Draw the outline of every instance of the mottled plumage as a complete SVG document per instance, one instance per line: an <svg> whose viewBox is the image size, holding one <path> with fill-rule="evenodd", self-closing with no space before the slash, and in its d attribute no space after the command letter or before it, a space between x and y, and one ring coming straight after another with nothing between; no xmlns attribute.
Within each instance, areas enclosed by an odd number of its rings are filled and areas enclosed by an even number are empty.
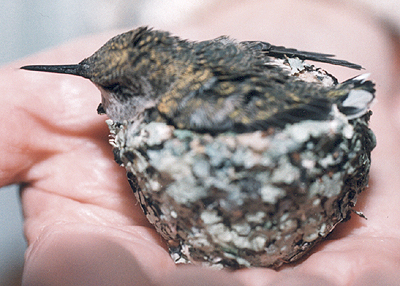
<svg viewBox="0 0 400 286"><path fill-rule="evenodd" d="M192 42L173 37L167 32L156 31L143 27L117 36L110 40L93 55L76 65L66 66L29 66L24 69L66 73L82 76L89 79L101 89L103 98L99 111L105 112L115 121L138 119L146 110L146 116L142 119L167 122L178 128L212 133L229 131L242 132L267 129L272 126L282 127L287 123L297 122L306 119L322 120L328 117L334 104L345 114L365 113L373 97L374 90L371 81L359 80L351 80L333 87L329 87L304 81L292 75L283 62L277 63L276 59L294 58L331 63L361 70L361 66L340 60L332 59L332 55L299 51L271 45L264 42L238 42L225 36L212 40L200 42ZM365 90L369 95L360 106L344 108L342 104L353 89Z"/></svg>

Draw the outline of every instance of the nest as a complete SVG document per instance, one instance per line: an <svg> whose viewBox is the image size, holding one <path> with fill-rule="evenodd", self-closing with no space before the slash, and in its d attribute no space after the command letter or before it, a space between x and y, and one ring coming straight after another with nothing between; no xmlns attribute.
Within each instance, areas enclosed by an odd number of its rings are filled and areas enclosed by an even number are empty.
<svg viewBox="0 0 400 286"><path fill-rule="evenodd" d="M141 124L139 128L129 128L132 123L118 124L108 121L112 136L112 142L116 161L126 168L130 184L148 219L168 243L171 255L176 262L213 265L235 268L260 266L278 268L282 263L295 261L330 233L339 222L347 220L359 194L367 185L370 166L370 153L375 145L374 136L368 127L369 113L360 118L349 121L341 112L337 112L327 121L304 121L290 125L283 129L273 129L244 134L225 133L215 136L177 129L164 123Z"/></svg>

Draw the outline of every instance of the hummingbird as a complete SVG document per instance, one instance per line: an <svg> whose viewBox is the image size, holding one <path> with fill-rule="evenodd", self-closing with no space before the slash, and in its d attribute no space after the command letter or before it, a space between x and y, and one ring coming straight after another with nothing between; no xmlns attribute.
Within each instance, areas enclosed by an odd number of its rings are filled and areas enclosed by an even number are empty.
<svg viewBox="0 0 400 286"><path fill-rule="evenodd" d="M115 161L126 168L128 180L137 199L149 221L167 242L171 256L176 263L189 263L236 269L257 266L277 268L283 264L296 261L332 231L337 224L348 219L355 205L357 196L367 186L371 152L375 145L375 137L367 125L371 114L369 109L375 97L374 83L363 74L339 83L333 75L304 61L320 62L360 70L362 66L343 60L336 59L332 54L309 52L274 45L261 41L238 41L226 36L200 42L184 40L167 32L140 27L111 39L92 55L77 64L59 65L29 65L20 68L27 70L67 74L83 77L94 83L101 92L101 102L96 110L100 114L107 114Z"/></svg>
<svg viewBox="0 0 400 286"><path fill-rule="evenodd" d="M342 60L333 59L334 55L300 51L270 44L265 42L251 41L238 42L225 36L203 42L191 42L172 36L167 32L153 30L146 27L141 27L111 39L94 54L75 65L41 65L25 66L21 69L76 75L91 80L101 91L102 101L98 109L98 113L106 113L113 121L138 120L165 122L181 129L215 133L230 131L235 132L249 132L306 120L322 120L328 117L334 104L343 113L351 118L365 114L374 98L374 85L364 77L355 78L330 88L303 81L291 75L289 71L276 63L276 59L296 58L327 63L360 70L362 66Z"/></svg>

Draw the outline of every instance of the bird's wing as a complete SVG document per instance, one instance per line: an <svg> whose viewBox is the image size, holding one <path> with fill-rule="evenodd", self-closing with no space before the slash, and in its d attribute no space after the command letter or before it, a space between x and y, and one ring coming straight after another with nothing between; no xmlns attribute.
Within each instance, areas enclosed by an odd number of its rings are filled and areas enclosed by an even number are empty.
<svg viewBox="0 0 400 286"><path fill-rule="evenodd" d="M287 124L307 120L324 120L329 116L333 100L323 97L327 90L317 87L313 88L312 84L300 81L295 81L290 84L282 84L279 79L274 83L274 79L255 75L237 74L239 75L224 75L214 76L203 82L200 88L195 88L196 84L192 84L188 86L178 85L162 99L157 108L162 115L174 126L181 129L189 129L204 132L216 133L229 131L240 132L248 132L258 130L265 130L271 127L283 127ZM175 98L175 94L187 94L183 97ZM300 95L296 95L296 91L303 90Z"/></svg>
<svg viewBox="0 0 400 286"><path fill-rule="evenodd" d="M229 131L244 132L259 130L264 130L270 127L282 127L288 124L306 120L325 120L331 112L333 104L345 98L353 86L343 86L343 92L333 92L328 96L331 89L320 85L295 79L279 67L265 69L264 61L255 53L247 53L246 49L260 52L267 55L282 58L286 56L294 56L339 64L355 68L359 66L343 61L331 59L332 55L305 52L273 46L263 42L241 42L242 47L238 46L227 38L220 38L211 42L201 42L195 49L197 60L188 63L186 69L182 71L181 79L163 96L158 104L157 108L161 115L177 128L216 133Z"/></svg>
<svg viewBox="0 0 400 286"><path fill-rule="evenodd" d="M256 41L245 41L240 43L243 46L254 51L263 53L268 56L279 58L285 58L287 57L292 58L296 57L302 60L309 60L343 66L354 69L361 70L362 66L344 60L334 59L334 55L330 54L318 53L313 52L301 51L291 48L286 48L282 46L276 46L266 42Z"/></svg>

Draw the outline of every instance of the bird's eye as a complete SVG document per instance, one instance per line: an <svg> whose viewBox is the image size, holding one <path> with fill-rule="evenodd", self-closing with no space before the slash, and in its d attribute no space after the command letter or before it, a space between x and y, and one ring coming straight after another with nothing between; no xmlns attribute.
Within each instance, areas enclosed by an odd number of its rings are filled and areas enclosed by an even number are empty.
<svg viewBox="0 0 400 286"><path fill-rule="evenodd" d="M114 93L118 91L119 89L120 91L121 86L120 88L120 84L116 83L112 83L114 84L104 85L103 84L102 88L107 91L114 92Z"/></svg>

